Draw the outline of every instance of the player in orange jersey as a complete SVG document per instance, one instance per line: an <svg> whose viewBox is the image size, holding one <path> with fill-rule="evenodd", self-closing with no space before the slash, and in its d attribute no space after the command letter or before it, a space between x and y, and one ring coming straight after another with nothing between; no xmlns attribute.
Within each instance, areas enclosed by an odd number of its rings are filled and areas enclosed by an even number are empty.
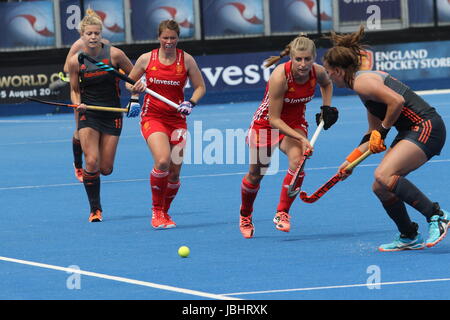
<svg viewBox="0 0 450 320"><path fill-rule="evenodd" d="M90 105L120 107L120 99L119 79L112 74L87 61L79 61L79 53L69 58L68 65L71 89L71 99L73 104L78 105L78 123L77 127L83 152L85 156L85 167L83 171L83 182L88 198L91 210L89 220L91 222L102 222L102 208L100 198L100 174L107 175L112 173L116 151L122 129L122 113L93 110L87 110L85 105ZM83 52L87 55L104 62L118 69L122 69L125 73L129 73L133 66L129 59L122 50L106 44L101 41L103 24L101 19L92 9L88 9L85 16L80 23L80 32L84 47Z"/></svg>
<svg viewBox="0 0 450 320"><path fill-rule="evenodd" d="M319 84L322 96L322 112L315 118L324 120L324 129L327 129L337 121L338 115L337 109L331 106L333 87L329 78L323 67L315 63L316 55L316 48L314 42L305 36L299 36L292 41L278 57L272 57L267 60L266 67L278 62L282 57L289 55L290 60L277 66L270 76L262 103L256 111L253 117L248 136L248 141L251 151L251 162L249 171L242 180L241 191L242 201L240 209L240 231L245 238L251 238L254 233L254 226L252 220L253 205L262 179L269 165L270 158L275 147L279 147L281 151L287 155L289 162L289 168L282 184L281 193L274 220L277 229L286 232L290 232L290 219L289 210L295 198L288 197L288 187L293 177L294 173L306 149L313 149L307 137L308 131L308 124L305 118L306 103L313 99L317 83ZM296 187L300 187L303 180L302 176Z"/></svg>
<svg viewBox="0 0 450 320"><path fill-rule="evenodd" d="M141 132L153 156L154 166L150 176L150 183L152 194L152 226L157 229L172 228L177 226L168 213L169 208L179 189L180 185L179 175L182 166L183 150L187 130L186 117L206 92L204 80L200 70L192 56L177 47L180 31L178 23L173 20L165 20L159 24L159 37L160 47L142 55L138 59L129 77L136 81L135 85L126 84L133 93L144 92L147 87L179 105L177 109L147 94L145 96L141 114ZM184 96L184 88L188 78L194 90L190 99L186 100ZM145 74L147 86L138 80ZM177 159L172 158L177 153Z"/></svg>
<svg viewBox="0 0 450 320"><path fill-rule="evenodd" d="M446 130L444 122L436 110L408 87L385 72L375 71L359 71L364 52L361 43L365 29L361 26L358 32L339 36L333 32L331 38L334 46L324 54L324 65L332 81L339 87L346 87L357 93L367 110L369 129L362 139L359 146L351 153L340 167L340 171L360 155L369 149L373 153L379 153L387 150L384 141L391 128L395 127L398 133L375 172L375 179L372 188L389 216L397 226L400 234L392 243L383 244L379 247L379 251L397 251L411 249L421 249L434 246L446 236L449 225L449 213L433 202L412 183L406 176L420 167L434 156L440 154L446 139ZM425 242L418 230L418 224L410 220L405 203L413 207L424 216L429 224L429 236ZM346 178L351 172L342 172L342 178Z"/></svg>
<svg viewBox="0 0 450 320"><path fill-rule="evenodd" d="M83 154L79 137L78 130L78 110L74 108L75 124L75 128L72 139L72 146L74 161L73 163L75 176L80 182L83 182L83 162L82 158ZM58 90L65 86L69 84L68 79L63 79L64 73L68 73L68 67L70 59L79 52L87 48L83 40L81 38L73 43L67 54L63 70L60 74L60 77L61 78L50 84L49 88L52 90ZM134 108L139 108L139 95L131 96L131 97L127 107L130 111ZM102 38L100 41L104 44L110 45L109 39Z"/></svg>

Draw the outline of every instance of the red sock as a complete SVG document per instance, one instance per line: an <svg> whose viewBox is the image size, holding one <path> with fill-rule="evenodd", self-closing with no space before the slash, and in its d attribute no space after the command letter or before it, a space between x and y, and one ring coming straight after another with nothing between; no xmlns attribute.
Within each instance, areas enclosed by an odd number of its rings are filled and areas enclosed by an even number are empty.
<svg viewBox="0 0 450 320"><path fill-rule="evenodd" d="M167 187L168 180L168 176L169 172L167 171L162 171L154 168L150 175L150 182L152 197L153 208L157 210L162 210L163 208L164 200Z"/></svg>
<svg viewBox="0 0 450 320"><path fill-rule="evenodd" d="M180 181L176 182L172 182L168 181L167 188L164 201L163 210L164 212L168 212L169 208L179 189L181 184Z"/></svg>
<svg viewBox="0 0 450 320"><path fill-rule="evenodd" d="M241 214L244 216L250 216L253 211L253 204L257 195L257 193L259 189L259 185L254 185L247 181L245 177L244 177L242 181L241 188L241 195L242 201L240 211L241 209Z"/></svg>
<svg viewBox="0 0 450 320"><path fill-rule="evenodd" d="M295 172L289 169L288 169L287 173L283 181L282 187L280 195L280 199L279 203L277 207L277 212L283 211L284 212L288 213L291 206L296 197L292 197L292 198L288 196L288 188L291 181L294 176ZM297 184L294 188L301 187L305 176L304 172L302 172Z"/></svg>

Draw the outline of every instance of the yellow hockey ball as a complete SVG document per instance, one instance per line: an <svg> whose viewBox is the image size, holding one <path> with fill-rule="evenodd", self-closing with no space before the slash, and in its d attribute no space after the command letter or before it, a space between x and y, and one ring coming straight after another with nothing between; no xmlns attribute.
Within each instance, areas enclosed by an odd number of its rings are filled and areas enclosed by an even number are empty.
<svg viewBox="0 0 450 320"><path fill-rule="evenodd" d="M185 258L189 256L190 252L190 251L189 247L185 246L181 246L178 250L178 252L179 256Z"/></svg>

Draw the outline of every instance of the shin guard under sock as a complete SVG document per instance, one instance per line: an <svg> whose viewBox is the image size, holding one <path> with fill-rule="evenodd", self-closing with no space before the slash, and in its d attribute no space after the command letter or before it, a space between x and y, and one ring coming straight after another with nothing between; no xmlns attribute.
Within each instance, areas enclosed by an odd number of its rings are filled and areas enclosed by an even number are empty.
<svg viewBox="0 0 450 320"><path fill-rule="evenodd" d="M259 189L259 185L254 185L247 181L245 177L244 177L242 181L241 188L241 208L240 208L242 217L243 216L250 216L253 211L253 204L256 198Z"/></svg>
<svg viewBox="0 0 450 320"><path fill-rule="evenodd" d="M402 235L407 235L408 238L413 238L416 236L411 237L411 230L412 222L407 212L406 206L405 206L404 202L395 196L387 201L382 202L382 204L389 216L394 222L396 224L397 228Z"/></svg>
<svg viewBox="0 0 450 320"><path fill-rule="evenodd" d="M152 204L154 209L158 210L162 210L164 204L165 196L167 188L169 171L165 171L159 170L154 168L150 175L150 183L152 195Z"/></svg>
<svg viewBox="0 0 450 320"><path fill-rule="evenodd" d="M289 197L288 193L288 189L291 182L294 176L295 172L289 169L288 169L287 173L283 181L280 197L279 203L277 207L277 212L284 212L288 213L292 204L294 201L296 197ZM301 173L300 174L299 179L297 183L294 187L295 189L301 187L304 179L304 172L303 172Z"/></svg>
<svg viewBox="0 0 450 320"><path fill-rule="evenodd" d="M424 194L412 183L404 177L400 176L395 176L396 179L389 190L394 193L399 198L412 207L424 215L427 219L427 221L430 221L430 218L435 214L434 205L432 201Z"/></svg>
<svg viewBox="0 0 450 320"><path fill-rule="evenodd" d="M100 172L98 171L93 173L83 170L83 182L88 198L91 212L95 212L96 209L102 210L100 202Z"/></svg>
<svg viewBox="0 0 450 320"><path fill-rule="evenodd" d="M164 200L163 211L167 213L170 208L171 204L179 190L181 184L180 181L176 182L170 182L170 180L167 184L167 187Z"/></svg>
<svg viewBox="0 0 450 320"><path fill-rule="evenodd" d="M80 140L79 140L74 137L73 137L72 141L72 145L74 160L74 164L75 168L80 169L81 169L83 165L82 156L83 152L81 146Z"/></svg>

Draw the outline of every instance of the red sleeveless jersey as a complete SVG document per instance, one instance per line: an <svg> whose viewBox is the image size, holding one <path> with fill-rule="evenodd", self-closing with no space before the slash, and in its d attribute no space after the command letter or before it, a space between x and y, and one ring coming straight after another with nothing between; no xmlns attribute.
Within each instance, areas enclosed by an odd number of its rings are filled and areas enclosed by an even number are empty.
<svg viewBox="0 0 450 320"><path fill-rule="evenodd" d="M283 98L283 105L281 115L282 120L292 127L298 127L303 124L306 131L307 124L305 118L306 103L312 100L314 96L317 80L314 67L312 67L309 76L309 80L303 84L296 83L292 73L292 62L290 60L284 64L284 68L287 81L288 88ZM270 101L269 87L269 83L268 81L263 100L259 107L254 114L252 124L261 127L270 127L268 114L268 110Z"/></svg>
<svg viewBox="0 0 450 320"><path fill-rule="evenodd" d="M187 73L184 61L184 51L180 49L176 49L176 59L174 63L170 65L165 65L160 62L158 56L159 49L155 49L151 51L150 61L145 71L147 87L174 102L178 104L184 101L184 89L187 79ZM172 120L185 120L185 116L180 113L173 107L146 93L144 100L141 117L164 118L168 118Z"/></svg>

